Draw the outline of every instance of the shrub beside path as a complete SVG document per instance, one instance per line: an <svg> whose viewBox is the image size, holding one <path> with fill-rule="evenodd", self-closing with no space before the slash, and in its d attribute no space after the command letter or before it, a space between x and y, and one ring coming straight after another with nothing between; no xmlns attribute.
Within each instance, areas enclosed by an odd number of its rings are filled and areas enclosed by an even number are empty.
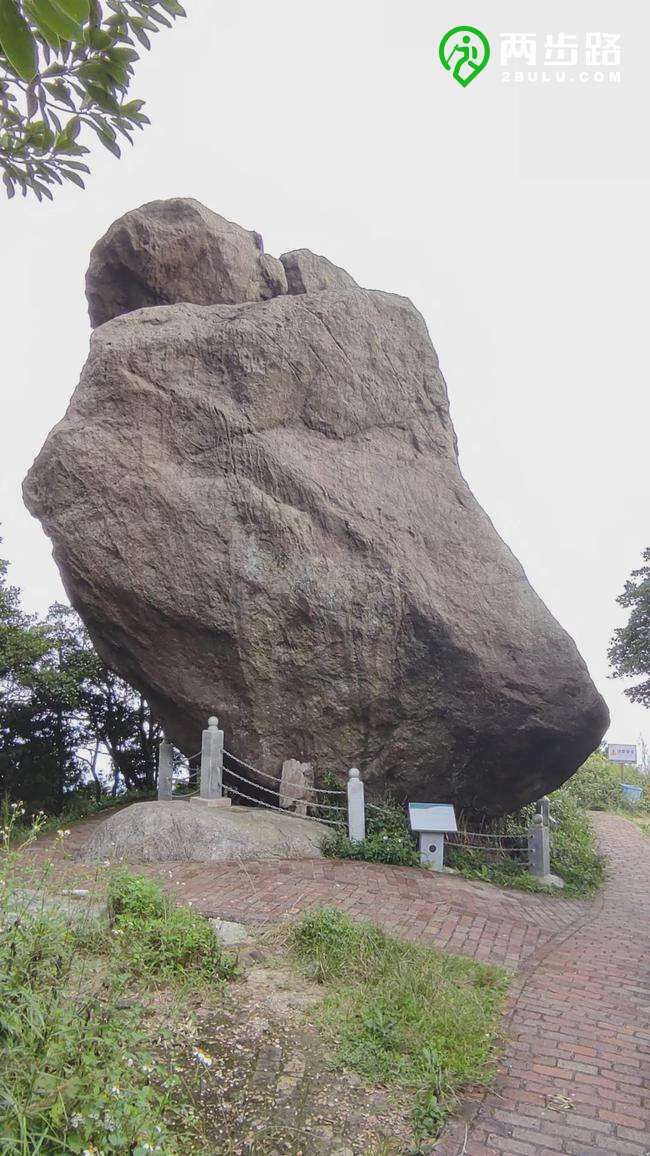
<svg viewBox="0 0 650 1156"><path fill-rule="evenodd" d="M597 899L587 902L505 890L457 877L359 862L314 861L156 864L155 871L179 897L207 915L263 926L319 903L339 907L354 918L374 920L391 933L505 967L515 973L505 1023L508 1042L495 1090L465 1104L463 1117L449 1126L433 1150L440 1156L558 1156L650 1156L650 842L631 822L610 814L594 814L593 818L601 848L611 859L605 887ZM82 848L98 819L74 826L67 847L68 854ZM41 840L37 854L51 855L50 840Z"/></svg>

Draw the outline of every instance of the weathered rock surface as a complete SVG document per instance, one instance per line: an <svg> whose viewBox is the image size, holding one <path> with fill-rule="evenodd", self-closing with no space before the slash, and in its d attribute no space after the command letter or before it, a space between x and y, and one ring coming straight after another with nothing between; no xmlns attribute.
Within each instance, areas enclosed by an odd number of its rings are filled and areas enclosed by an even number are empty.
<svg viewBox="0 0 650 1156"><path fill-rule="evenodd" d="M325 257L317 255L307 249L300 249L283 254L280 259L286 273L289 294L306 294L335 289L358 288L357 283L345 270L335 265Z"/></svg>
<svg viewBox="0 0 650 1156"><path fill-rule="evenodd" d="M524 572L470 492L460 472L445 384L422 317L408 300L389 294L341 288L211 308L182 303L128 313L96 329L85 369L65 418L51 433L25 483L25 500L51 537L67 591L107 662L147 693L174 743L193 753L208 715L219 715L229 751L276 776L288 756L313 763L316 775L359 765L372 791L389 786L414 800L447 801L496 813L540 796L570 775L597 744L607 725L607 712L572 641L530 587Z"/></svg>
<svg viewBox="0 0 650 1156"><path fill-rule="evenodd" d="M329 829L316 822L255 808L237 807L222 810L194 806L188 801L176 800L171 802L151 802L137 803L119 810L102 823L84 849L83 857L86 862L104 861L132 863L181 861L275 860L321 858L321 844Z"/></svg>
<svg viewBox="0 0 650 1156"><path fill-rule="evenodd" d="M92 250L86 284L91 324L96 327L118 315L147 306L184 302L210 304L265 300L288 291L284 269L280 261L264 253L261 236L227 220L192 199L176 198L147 204L128 213L113 224Z"/></svg>

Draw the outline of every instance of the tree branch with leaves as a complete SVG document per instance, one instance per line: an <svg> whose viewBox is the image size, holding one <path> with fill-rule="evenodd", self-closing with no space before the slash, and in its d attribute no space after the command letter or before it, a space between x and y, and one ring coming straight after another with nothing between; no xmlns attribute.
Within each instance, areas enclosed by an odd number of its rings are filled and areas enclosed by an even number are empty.
<svg viewBox="0 0 650 1156"><path fill-rule="evenodd" d="M615 631L608 653L610 663L614 670L614 677L641 678L639 682L625 689L624 693L632 701L650 708L650 547L644 551L643 557L645 565L632 572L631 578L626 582L624 590L617 600L620 605L631 610L627 624Z"/></svg>
<svg viewBox="0 0 650 1156"><path fill-rule="evenodd" d="M7 196L12 198L17 190L52 200L52 187L68 181L82 187L89 167L81 158L91 151L82 141L84 130L90 130L114 156L121 156L120 137L133 143L132 132L149 124L141 99L127 99L139 51L137 45L148 50L151 46L150 36L186 14L178 0L39 0L0 0L0 168Z"/></svg>

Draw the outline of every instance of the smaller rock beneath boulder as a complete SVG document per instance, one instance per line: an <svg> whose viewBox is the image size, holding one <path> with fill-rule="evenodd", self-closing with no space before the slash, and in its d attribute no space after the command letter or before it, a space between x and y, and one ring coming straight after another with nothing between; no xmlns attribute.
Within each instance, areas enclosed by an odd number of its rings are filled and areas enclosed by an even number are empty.
<svg viewBox="0 0 650 1156"><path fill-rule="evenodd" d="M314 253L306 248L285 253L279 258L285 268L289 295L311 294L334 289L360 288L350 274L327 259Z"/></svg>
<svg viewBox="0 0 650 1156"><path fill-rule="evenodd" d="M103 860L128 863L181 861L284 860L322 857L321 846L329 828L316 822L257 808L235 807L228 809L196 808L184 800L135 803L113 814L100 826L83 851L83 859L88 862Z"/></svg>
<svg viewBox="0 0 650 1156"><path fill-rule="evenodd" d="M308 762L302 763L294 759L290 759L283 762L280 789L280 806L285 809L294 811L303 817L307 815L307 804L314 801L314 773L312 764Z"/></svg>

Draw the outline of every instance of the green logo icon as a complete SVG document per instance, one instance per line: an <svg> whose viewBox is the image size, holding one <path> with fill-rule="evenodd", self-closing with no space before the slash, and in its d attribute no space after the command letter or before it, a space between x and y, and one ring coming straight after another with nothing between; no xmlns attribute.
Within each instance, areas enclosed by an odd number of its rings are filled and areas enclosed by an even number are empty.
<svg viewBox="0 0 650 1156"><path fill-rule="evenodd" d="M490 45L485 35L473 26L458 26L447 32L440 42L439 51L440 61L445 69L452 72L453 77L461 86L466 87L486 66L490 57Z"/></svg>

